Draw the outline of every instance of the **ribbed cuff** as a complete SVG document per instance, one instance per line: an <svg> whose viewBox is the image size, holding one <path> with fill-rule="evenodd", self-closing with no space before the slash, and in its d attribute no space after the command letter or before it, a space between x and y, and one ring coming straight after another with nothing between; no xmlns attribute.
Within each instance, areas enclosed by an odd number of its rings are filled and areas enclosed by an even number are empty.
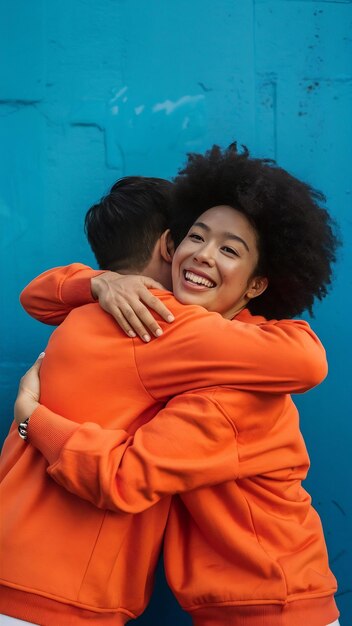
<svg viewBox="0 0 352 626"><path fill-rule="evenodd" d="M75 275L71 276L69 280L64 281L61 287L61 300L67 304L77 306L95 302L94 298L91 291L91 279L105 272L101 270L88 270L80 270L75 277Z"/></svg>
<svg viewBox="0 0 352 626"><path fill-rule="evenodd" d="M60 455L62 448L79 426L80 425L54 413L44 406L39 404L30 417L28 428L28 442L40 451L48 461L50 465L57 461Z"/></svg>

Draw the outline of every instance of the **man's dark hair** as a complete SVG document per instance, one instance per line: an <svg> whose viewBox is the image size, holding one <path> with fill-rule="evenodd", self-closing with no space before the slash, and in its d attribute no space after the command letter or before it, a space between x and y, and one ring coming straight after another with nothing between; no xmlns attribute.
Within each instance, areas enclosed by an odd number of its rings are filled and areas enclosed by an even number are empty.
<svg viewBox="0 0 352 626"><path fill-rule="evenodd" d="M164 179L130 176L119 179L112 187L110 191L101 201L90 208L85 217L85 231L100 268L112 270L132 269L141 272L150 260L157 239L169 225L169 208L172 183Z"/></svg>
<svg viewBox="0 0 352 626"><path fill-rule="evenodd" d="M324 297L331 282L332 264L336 259L336 249L340 242L334 232L335 225L326 209L319 205L325 201L324 195L297 179L281 168L272 160L251 158L247 149L238 152L236 144L224 150L215 145L205 155L190 154L186 165L174 180L171 232L176 246L184 238L192 224L205 210L220 205L228 205L243 213L255 229L258 237L259 261L254 274L268 277L268 287L264 293L248 303L249 310L254 314L264 315L267 319L292 318L307 309L311 314L315 297L320 300Z"/></svg>

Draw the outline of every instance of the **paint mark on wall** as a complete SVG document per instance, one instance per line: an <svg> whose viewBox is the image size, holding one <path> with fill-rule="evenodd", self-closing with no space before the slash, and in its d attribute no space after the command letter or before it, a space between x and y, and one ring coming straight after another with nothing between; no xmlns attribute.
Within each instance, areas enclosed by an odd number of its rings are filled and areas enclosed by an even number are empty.
<svg viewBox="0 0 352 626"><path fill-rule="evenodd" d="M346 554L347 550L343 549L345 550L340 551L338 554L331 558L330 559L330 563L332 564L336 562L338 560L345 554Z"/></svg>
<svg viewBox="0 0 352 626"><path fill-rule="evenodd" d="M342 515L346 517L347 516L345 511L342 507L337 501L333 500L332 501L332 502L336 507L342 514Z"/></svg>
<svg viewBox="0 0 352 626"><path fill-rule="evenodd" d="M202 91L208 92L213 91L213 89L209 87L205 86L203 82L198 82L198 85L204 90Z"/></svg>
<svg viewBox="0 0 352 626"><path fill-rule="evenodd" d="M127 92L128 88L128 86L124 86L118 91L110 101L110 105L111 104L120 98Z"/></svg>
<svg viewBox="0 0 352 626"><path fill-rule="evenodd" d="M189 104L194 104L198 102L203 99L204 99L204 95L200 94L201 95L191 96L187 95L180 98L175 102L168 99L163 102L155 104L153 107L153 112L158 112L164 110L166 113L166 115L170 115L172 113L180 107Z"/></svg>

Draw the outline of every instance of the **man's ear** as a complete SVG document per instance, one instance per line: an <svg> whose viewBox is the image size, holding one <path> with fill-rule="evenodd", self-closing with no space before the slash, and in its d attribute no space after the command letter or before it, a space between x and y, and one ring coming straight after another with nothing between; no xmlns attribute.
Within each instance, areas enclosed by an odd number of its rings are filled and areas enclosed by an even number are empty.
<svg viewBox="0 0 352 626"><path fill-rule="evenodd" d="M248 299L252 299L259 296L266 290L268 286L268 282L269 282L267 277L257 276L250 280L249 285L246 295Z"/></svg>
<svg viewBox="0 0 352 626"><path fill-rule="evenodd" d="M173 240L171 236L170 229L166 229L160 237L160 253L164 260L171 264L174 253L175 248Z"/></svg>

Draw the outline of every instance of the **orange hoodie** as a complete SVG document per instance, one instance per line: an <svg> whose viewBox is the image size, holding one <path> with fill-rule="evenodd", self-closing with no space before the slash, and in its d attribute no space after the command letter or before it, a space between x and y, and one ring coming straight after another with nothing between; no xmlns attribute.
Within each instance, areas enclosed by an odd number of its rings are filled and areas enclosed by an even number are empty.
<svg viewBox="0 0 352 626"><path fill-rule="evenodd" d="M124 450L132 440L132 434L143 424L149 421L170 397L197 387L224 383L255 391L271 391L274 395L291 390L302 391L319 382L326 374L325 351L306 323L293 321L269 322L254 320L245 312L240 315L249 323L229 322L198 307L183 307L167 292L160 296L176 315L176 323L164 326L164 336L148 345L136 340L128 340L111 319L94 304L73 311L51 337L42 369L42 402L55 412L75 421L66 420L40 407L31 420L31 440L49 457L67 449L65 443L78 436L77 460L92 437L92 428L103 434L113 430ZM1 567L2 590L0 608L3 613L45 625L80 624L90 619L92 623L121 624L142 612L149 598L155 565L169 508L169 497L165 498L141 514L131 515L136 509L127 492L124 512L111 512L105 499L112 485L102 488L82 463L85 487L78 482L74 496L48 477L46 460L32 445L24 445L13 428L5 443L2 461L2 495L5 512L2 531L3 557ZM69 308L89 297L88 269L78 265L43 275L34 286L34 298L38 312L38 294L52 288L57 299L56 322L63 318ZM103 475L110 475L109 461L118 466L121 456L119 446L105 457L100 447L95 457ZM149 504L171 489L166 484L156 496L141 485ZM194 401L204 403L212 407L213 402L201 394ZM212 476L217 480L218 465L224 463L215 459ZM73 466L64 480L75 480ZM79 426L82 416L93 424ZM207 464L203 459L197 480ZM165 474L173 476L173 468L169 465ZM47 413L53 416L53 424L46 421ZM23 296L28 300L32 284ZM46 425L43 430L39 427L44 416ZM193 481L185 486L192 489ZM184 471L183 483L188 480Z"/></svg>

